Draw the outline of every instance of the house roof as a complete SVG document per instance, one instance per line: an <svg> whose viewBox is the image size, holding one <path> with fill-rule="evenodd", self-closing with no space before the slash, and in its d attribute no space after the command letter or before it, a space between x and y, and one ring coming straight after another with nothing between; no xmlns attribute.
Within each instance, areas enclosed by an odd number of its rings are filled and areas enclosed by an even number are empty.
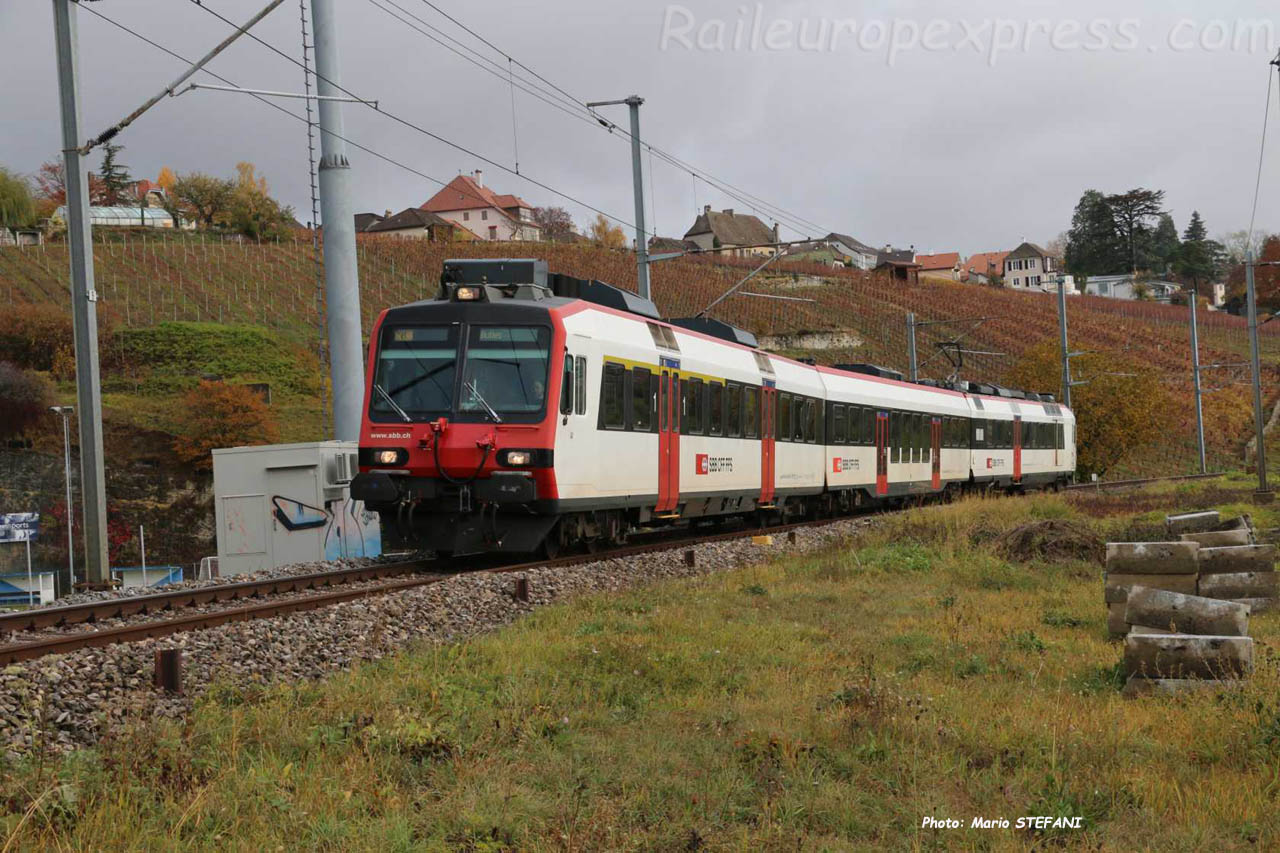
<svg viewBox="0 0 1280 853"><path fill-rule="evenodd" d="M984 275L993 270L998 274L1002 274L1006 257L1010 254L1009 251L993 251L972 254L962 265L962 271Z"/></svg>
<svg viewBox="0 0 1280 853"><path fill-rule="evenodd" d="M958 265L960 260L958 251L945 253L916 255L914 260L920 267L922 271L947 270L953 269Z"/></svg>
<svg viewBox="0 0 1280 853"><path fill-rule="evenodd" d="M452 229L454 224L433 213L416 208L408 208L398 213L381 220L365 228L366 233L377 233L401 230L423 228L434 226L444 226Z"/></svg>
<svg viewBox="0 0 1280 853"><path fill-rule="evenodd" d="M477 183L470 175L459 175L422 205L420 209L434 213L457 210L465 210L487 208L491 207L500 210L519 207L534 207L513 194L496 194L487 188Z"/></svg>
<svg viewBox="0 0 1280 853"><path fill-rule="evenodd" d="M707 206L683 237L688 238L696 235L709 233L719 240L721 246L743 246L772 243L774 239L773 231L754 215L734 213L732 209L721 211L712 211Z"/></svg>
<svg viewBox="0 0 1280 853"><path fill-rule="evenodd" d="M1051 257L1055 257L1036 244L1028 242L1024 242L1007 254L1006 259L1018 259Z"/></svg>
<svg viewBox="0 0 1280 853"><path fill-rule="evenodd" d="M914 264L914 251L909 249L905 250L894 249L890 246L886 246L885 248L877 252L877 265L889 262Z"/></svg>
<svg viewBox="0 0 1280 853"><path fill-rule="evenodd" d="M354 214L354 223L356 232L362 232L368 230L369 227L382 221L384 217L378 214L370 212L363 212Z"/></svg>
<svg viewBox="0 0 1280 853"><path fill-rule="evenodd" d="M654 236L648 241L648 248L650 252L682 252L701 249L694 241L677 238Z"/></svg>
<svg viewBox="0 0 1280 853"><path fill-rule="evenodd" d="M838 242L850 249L862 254L874 256L879 256L878 250L867 245L848 235L842 234L836 232L832 232L823 239L833 242Z"/></svg>

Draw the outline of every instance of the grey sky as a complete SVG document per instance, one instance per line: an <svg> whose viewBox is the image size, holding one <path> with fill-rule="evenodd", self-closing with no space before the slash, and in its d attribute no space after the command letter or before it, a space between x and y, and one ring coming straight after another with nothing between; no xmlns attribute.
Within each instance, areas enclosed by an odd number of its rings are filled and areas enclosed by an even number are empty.
<svg viewBox="0 0 1280 853"><path fill-rule="evenodd" d="M1280 14L1266 2L998 3L754 3L686 1L675 6L607 0L489 3L433 2L582 101L643 95L643 137L717 177L820 225L874 243L914 244L921 251L1010 249L1022 239L1045 241L1065 229L1082 189L1162 188L1180 230L1197 208L1214 234L1248 226L1270 59L1280 41ZM416 33L365 0L340 0L343 85L395 113L506 165L513 161L509 86ZM302 221L309 220L304 126L243 94L197 92L163 101L119 138L134 176L154 177L161 166L231 175L238 160L251 160ZM26 173L55 156L60 148L50 3L45 0L0 0L0 163ZM519 92L516 105L521 172L629 221L633 218L628 145ZM182 65L81 10L81 77L85 129L95 134L169 81ZM541 205L564 204L583 225L590 212L355 104L344 109L348 137L442 180L482 166L487 185ZM226 34L228 28L187 1L110 0L89 6L186 56L196 57ZM379 211L423 203L439 186L353 150L357 209ZM656 231L682 235L698 205L748 207L655 160ZM246 40L210 66L243 86L300 92L301 69ZM1280 229L1280 128L1273 127L1258 228ZM254 32L296 57L299 53L298 2L289 0ZM205 0L234 21L248 18L264 0ZM420 0L394 0L421 18L475 44ZM1251 31L1263 36L1251 53L1245 44ZM625 125L625 106L607 114Z"/></svg>

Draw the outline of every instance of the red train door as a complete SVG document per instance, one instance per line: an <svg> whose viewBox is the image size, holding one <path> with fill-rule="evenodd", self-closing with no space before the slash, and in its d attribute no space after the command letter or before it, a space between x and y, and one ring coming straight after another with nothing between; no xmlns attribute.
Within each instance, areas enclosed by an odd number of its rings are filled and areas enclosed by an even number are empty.
<svg viewBox="0 0 1280 853"><path fill-rule="evenodd" d="M775 452L776 430L776 387L766 386L761 387L760 420L761 452L761 494L759 502L761 506L772 506L775 498Z"/></svg>
<svg viewBox="0 0 1280 853"><path fill-rule="evenodd" d="M889 415L884 412L877 412L876 419L875 439L876 445L876 494L885 496L888 492L888 459Z"/></svg>
<svg viewBox="0 0 1280 853"><path fill-rule="evenodd" d="M936 490L941 487L940 466L941 456L940 458L942 424L940 418L933 418L931 422L931 454L932 476L932 488Z"/></svg>
<svg viewBox="0 0 1280 853"><path fill-rule="evenodd" d="M664 367L659 382L659 407L658 500L654 510L659 513L673 513L678 505L679 491L679 428L680 424L679 385L678 373Z"/></svg>
<svg viewBox="0 0 1280 853"><path fill-rule="evenodd" d="M1020 482L1022 475L1022 420L1020 416L1015 416L1013 424L1013 480L1015 483Z"/></svg>

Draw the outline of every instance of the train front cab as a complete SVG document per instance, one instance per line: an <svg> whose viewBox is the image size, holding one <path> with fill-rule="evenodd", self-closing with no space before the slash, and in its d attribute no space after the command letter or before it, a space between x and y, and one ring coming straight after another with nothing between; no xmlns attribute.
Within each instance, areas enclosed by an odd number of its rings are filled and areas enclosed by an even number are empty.
<svg viewBox="0 0 1280 853"><path fill-rule="evenodd" d="M480 289L457 287L451 299L416 303L384 311L372 330L360 448L360 473L352 482L352 494L380 513L389 536L409 547L429 548L445 554L492 551L535 552L557 520L547 509L555 504L554 443L562 376L557 368L565 348L563 327L551 309L568 301L556 298L521 300L464 298Z"/></svg>

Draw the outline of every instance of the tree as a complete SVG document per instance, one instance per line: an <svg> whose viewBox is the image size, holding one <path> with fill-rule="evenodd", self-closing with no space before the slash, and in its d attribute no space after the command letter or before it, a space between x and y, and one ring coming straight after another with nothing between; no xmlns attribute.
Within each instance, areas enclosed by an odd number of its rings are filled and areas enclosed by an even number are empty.
<svg viewBox="0 0 1280 853"><path fill-rule="evenodd" d="M1173 219L1168 213L1162 213L1147 248L1150 257L1146 259L1145 267L1161 275L1165 275L1173 268L1179 252L1179 238Z"/></svg>
<svg viewBox="0 0 1280 853"><path fill-rule="evenodd" d="M44 200L54 207L66 204L66 184L63 160L44 162L37 171L34 177L37 199ZM98 175L89 172L88 185L90 205L105 204L105 188L102 180Z"/></svg>
<svg viewBox="0 0 1280 853"><path fill-rule="evenodd" d="M609 219L602 214L597 214L596 218L592 223L589 230L589 236L592 241L605 248L617 249L622 248L626 245L626 238L621 226L611 225Z"/></svg>
<svg viewBox="0 0 1280 853"><path fill-rule="evenodd" d="M26 227L35 223L37 216L36 208L27 181L22 177L0 166L0 226L15 227Z"/></svg>
<svg viewBox="0 0 1280 853"><path fill-rule="evenodd" d="M1164 192L1137 188L1124 193L1105 196L1105 202L1111 213L1115 226L1115 233L1122 245L1127 248L1127 256L1130 270L1136 272L1139 267L1139 248L1149 221L1162 213Z"/></svg>
<svg viewBox="0 0 1280 853"><path fill-rule="evenodd" d="M199 172L194 172L178 176L173 183L173 195L177 207L187 218L195 221L204 228L211 228L228 220L230 202L236 186L230 181Z"/></svg>
<svg viewBox="0 0 1280 853"><path fill-rule="evenodd" d="M1064 260L1068 271L1077 276L1104 275L1116 272L1123 263L1124 251L1117 237L1114 217L1104 195L1097 190L1085 190L1075 208L1070 229L1067 233Z"/></svg>
<svg viewBox="0 0 1280 853"><path fill-rule="evenodd" d="M1236 231L1221 234L1217 239L1224 249L1224 260L1233 265L1244 263L1247 251L1251 249L1253 257L1257 259L1260 255L1263 244L1268 236L1262 232L1255 232L1250 240L1248 230L1241 229Z"/></svg>
<svg viewBox="0 0 1280 853"><path fill-rule="evenodd" d="M173 446L175 454L198 470L208 471L212 468L211 451L217 448L275 443L279 438L278 426L272 412L259 396L247 387L216 382L203 381L185 394L181 402L181 413Z"/></svg>
<svg viewBox="0 0 1280 853"><path fill-rule="evenodd" d="M240 161L237 165L238 176L230 199L229 223L235 230L252 239L277 239L285 234L292 220L292 209L282 206L270 196L265 178L257 176L254 164Z"/></svg>
<svg viewBox="0 0 1280 853"><path fill-rule="evenodd" d="M571 215L563 207L541 207L533 209L532 220L542 227L545 240L554 240L566 237L575 233L573 221Z"/></svg>
<svg viewBox="0 0 1280 853"><path fill-rule="evenodd" d="M1198 211L1194 211L1185 232L1175 262L1175 270L1182 279L1192 284L1194 292L1198 294L1200 284L1211 281L1219 275L1224 254L1221 244L1207 238L1207 231Z"/></svg>
<svg viewBox="0 0 1280 853"><path fill-rule="evenodd" d="M1077 420L1077 470L1084 478L1095 473L1101 477L1133 451L1158 439L1165 414L1169 411L1169 396L1156 371L1144 363L1123 356L1119 353L1098 351L1072 358L1072 378L1088 381L1072 388L1073 410ZM1061 385L1061 363L1056 341L1046 341L1026 351L1012 372L1011 382L1025 388L1056 389Z"/></svg>
<svg viewBox="0 0 1280 853"><path fill-rule="evenodd" d="M1273 266L1269 263L1280 263L1280 235L1272 235L1265 239L1255 260L1268 263L1255 265L1255 287L1259 311L1280 312L1280 266ZM1234 313L1241 313L1245 310L1246 280L1245 268L1242 263L1233 268L1227 279L1228 309Z"/></svg>
<svg viewBox="0 0 1280 853"><path fill-rule="evenodd" d="M0 365L0 438L11 438L20 436L49 415L48 408L55 403L53 385L43 375L23 370L11 362L3 361Z"/></svg>
<svg viewBox="0 0 1280 853"><path fill-rule="evenodd" d="M134 200L127 197L127 186L132 180L127 167L117 162L117 156L124 147L107 141L103 146L103 156L100 172L100 177L102 181L105 201L106 205L119 205Z"/></svg>
<svg viewBox="0 0 1280 853"><path fill-rule="evenodd" d="M172 192L177 179L175 173L167 166L163 166L157 175L156 184L164 190L166 194Z"/></svg>

